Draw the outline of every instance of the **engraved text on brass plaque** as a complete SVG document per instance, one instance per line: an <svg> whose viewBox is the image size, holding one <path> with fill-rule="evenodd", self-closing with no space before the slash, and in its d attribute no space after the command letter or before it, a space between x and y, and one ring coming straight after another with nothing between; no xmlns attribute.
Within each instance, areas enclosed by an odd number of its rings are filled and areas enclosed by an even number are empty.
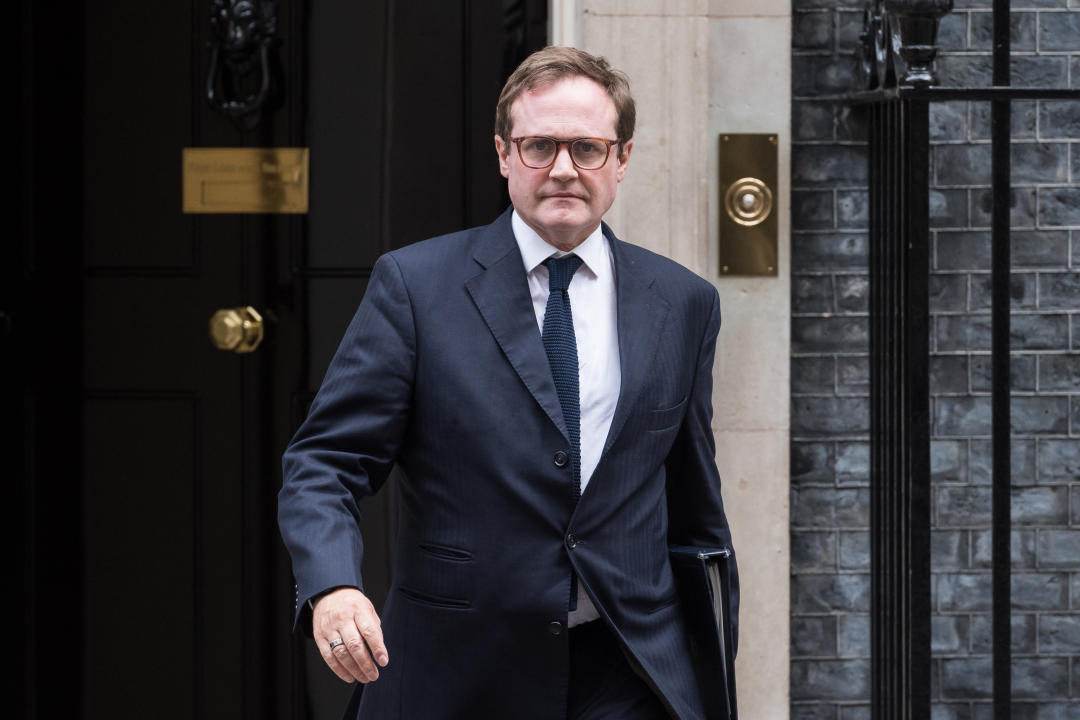
<svg viewBox="0 0 1080 720"><path fill-rule="evenodd" d="M309 148L246 148L184 148L182 160L183 168L183 213L306 213L308 209Z"/></svg>

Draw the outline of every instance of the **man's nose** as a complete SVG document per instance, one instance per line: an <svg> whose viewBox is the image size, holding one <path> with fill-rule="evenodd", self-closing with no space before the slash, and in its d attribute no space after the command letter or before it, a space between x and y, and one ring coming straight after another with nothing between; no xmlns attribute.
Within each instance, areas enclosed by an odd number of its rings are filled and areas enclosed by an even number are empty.
<svg viewBox="0 0 1080 720"><path fill-rule="evenodd" d="M556 179L573 179L577 174L577 169L571 158L569 145L558 147L555 160L550 171L550 176Z"/></svg>

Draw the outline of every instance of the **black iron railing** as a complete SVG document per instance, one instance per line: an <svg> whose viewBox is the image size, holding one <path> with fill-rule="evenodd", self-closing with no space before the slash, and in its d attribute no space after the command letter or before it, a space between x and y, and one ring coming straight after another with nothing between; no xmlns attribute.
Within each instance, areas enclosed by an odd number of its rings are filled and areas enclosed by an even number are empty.
<svg viewBox="0 0 1080 720"><path fill-rule="evenodd" d="M932 71L938 21L952 9L952 0L874 0L866 13L862 60L867 89L851 94L850 102L867 106L870 133L871 419L872 708L874 720L922 720L930 717L930 421L929 398L929 109L932 102L947 100L987 101L991 103L992 211L992 405L993 485L992 489L993 689L995 720L1011 717L1010 478L1010 108L1015 100L1080 99L1080 90L1010 87L1009 0L993 0L993 87L937 87Z"/></svg>

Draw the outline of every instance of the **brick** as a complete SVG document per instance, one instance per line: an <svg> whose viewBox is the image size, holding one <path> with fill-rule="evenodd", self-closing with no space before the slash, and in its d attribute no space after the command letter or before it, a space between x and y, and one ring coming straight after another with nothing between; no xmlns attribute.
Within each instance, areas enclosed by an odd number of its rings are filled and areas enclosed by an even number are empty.
<svg viewBox="0 0 1080 720"><path fill-rule="evenodd" d="M986 144L977 145L955 145L939 146L932 148L934 163L937 173L936 184L944 186L953 185L990 185L990 146Z"/></svg>
<svg viewBox="0 0 1080 720"><path fill-rule="evenodd" d="M931 621L931 650L933 654L966 653L969 642L969 618L965 616L932 616Z"/></svg>
<svg viewBox="0 0 1080 720"><path fill-rule="evenodd" d="M1072 56L1070 59L1070 87L1075 88L1080 87L1080 57L1076 56Z"/></svg>
<svg viewBox="0 0 1080 720"><path fill-rule="evenodd" d="M1034 441L1014 438L1010 444L1011 464L1010 464L1012 484L1033 484L1035 476L1035 464L1036 454ZM972 482L978 484L990 484L992 480L992 443L988 440L972 440L970 460L972 470L971 475Z"/></svg>
<svg viewBox="0 0 1080 720"><path fill-rule="evenodd" d="M978 574L942 574L937 576L937 603L939 611L989 611L991 607L991 576L988 572Z"/></svg>
<svg viewBox="0 0 1080 720"><path fill-rule="evenodd" d="M1080 526L1080 485L1074 485L1071 489L1071 508L1070 523L1074 526ZM1076 604L1080 606L1080 590L1073 595L1076 599Z"/></svg>
<svg viewBox="0 0 1080 720"><path fill-rule="evenodd" d="M967 453L967 442L960 440L942 440L936 438L931 440L931 479L932 483L951 482L967 482L968 476Z"/></svg>
<svg viewBox="0 0 1080 720"><path fill-rule="evenodd" d="M1040 391L1055 391L1080 392L1080 355L1045 355L1039 358L1039 367L1038 374Z"/></svg>
<svg viewBox="0 0 1080 720"><path fill-rule="evenodd" d="M1070 416L1070 434L1080 434L1080 397L1072 397L1070 400L1071 405Z"/></svg>
<svg viewBox="0 0 1080 720"><path fill-rule="evenodd" d="M949 13L941 19L938 32L938 47L942 52L967 50L968 24L967 13Z"/></svg>
<svg viewBox="0 0 1080 720"><path fill-rule="evenodd" d="M1010 646L1013 653L1035 652L1036 646L1036 621L1034 615L1013 613L1010 618L1011 639ZM972 616L970 625L971 637L971 652L981 654L988 654L992 652L993 646L993 637L992 620L990 614L978 614Z"/></svg>
<svg viewBox="0 0 1080 720"><path fill-rule="evenodd" d="M934 414L932 431L935 437L947 437L989 435L991 430L991 412L990 397L939 397L933 402Z"/></svg>
<svg viewBox="0 0 1080 720"><path fill-rule="evenodd" d="M962 350L991 350L991 317L987 315L946 315L936 317L936 349L940 352Z"/></svg>
<svg viewBox="0 0 1080 720"><path fill-rule="evenodd" d="M941 355L930 357L929 373L930 379L930 389L932 394L947 393L966 393L968 389L968 357L961 355Z"/></svg>
<svg viewBox="0 0 1080 720"><path fill-rule="evenodd" d="M1018 396L1011 399L1011 422L1012 432L1016 434L1066 434L1068 430L1068 399L1064 397L1044 397Z"/></svg>
<svg viewBox="0 0 1080 720"><path fill-rule="evenodd" d="M843 532L839 533L838 567L843 570L855 570L870 571L870 541L868 532L857 531L855 532Z"/></svg>
<svg viewBox="0 0 1080 720"><path fill-rule="evenodd" d="M1044 139L1056 138L1069 139L1080 137L1080 108L1075 101L1052 101L1048 100L1040 102L1039 117L1039 127L1040 137Z"/></svg>
<svg viewBox="0 0 1080 720"><path fill-rule="evenodd" d="M1010 138L1015 139L1034 138L1036 134L1036 120L1037 116L1036 103L1032 101L1017 101L1012 104L1010 116ZM990 103L971 102L969 110L969 118L970 135L972 140L991 139L991 107Z"/></svg>
<svg viewBox="0 0 1080 720"><path fill-rule="evenodd" d="M1070 147L1071 179L1074 183L1080 180L1080 143L1073 143ZM1080 75L1080 62L1077 62L1075 66L1078 75ZM1080 86L1080 76L1073 82Z"/></svg>
<svg viewBox="0 0 1080 720"><path fill-rule="evenodd" d="M1065 51L1076 50L1080 33L1080 14L1073 12L1066 13L1040 13L1038 26L1039 38L1039 46L1041 51Z"/></svg>
<svg viewBox="0 0 1080 720"><path fill-rule="evenodd" d="M1077 206L1080 201L1080 188L1076 187L1053 187L1040 190L1038 211L1040 224L1044 226L1080 226L1080 210Z"/></svg>
<svg viewBox="0 0 1080 720"><path fill-rule="evenodd" d="M1032 486L1034 487L1013 488L1011 495L1011 514L1013 525L1017 527L1042 527L1068 524L1068 488L1064 486ZM1078 564L1080 564L1080 556L1078 556Z"/></svg>
<svg viewBox="0 0 1080 720"><path fill-rule="evenodd" d="M1050 350L1064 348L1067 343L1069 328L1068 324L1069 320L1068 315L1030 314L1014 314L1010 320L1010 345L1013 350Z"/></svg>
<svg viewBox="0 0 1080 720"><path fill-rule="evenodd" d="M793 25L792 32L793 40L792 47L797 50L833 49L833 13L827 12L803 13L796 13L793 18Z"/></svg>
<svg viewBox="0 0 1080 720"><path fill-rule="evenodd" d="M962 101L934 103L930 105L929 119L930 127L930 138L932 142L956 140L966 140L967 132L967 103Z"/></svg>
<svg viewBox="0 0 1080 720"><path fill-rule="evenodd" d="M792 148L792 186L854 185L863 186L867 185L868 165L866 148L841 145L813 145L809 146L795 145Z"/></svg>
<svg viewBox="0 0 1080 720"><path fill-rule="evenodd" d="M1080 720L1080 703L1075 701L1024 703L1013 703L1012 720ZM1080 668L1080 663L1074 663L1074 668ZM1074 687L1080 687L1080 685L1074 681ZM1077 698L1080 694L1074 693Z"/></svg>
<svg viewBox="0 0 1080 720"><path fill-rule="evenodd" d="M1080 529L1075 530L1047 530L1039 532L1037 540L1037 551L1040 567L1047 568L1057 568L1080 569Z"/></svg>
<svg viewBox="0 0 1080 720"><path fill-rule="evenodd" d="M835 317L797 317L792 319L792 350L797 353L867 352L869 344L868 327L868 319L864 317Z"/></svg>
<svg viewBox="0 0 1080 720"><path fill-rule="evenodd" d="M845 103L837 111L836 135L838 140L866 142L869 135L868 119L869 115L864 109L854 107Z"/></svg>
<svg viewBox="0 0 1080 720"><path fill-rule="evenodd" d="M806 661L796 660L791 663L791 698L795 700L815 698L822 698L839 700L852 699L864 699L870 696L870 661L859 659L850 660L818 660Z"/></svg>
<svg viewBox="0 0 1080 720"><path fill-rule="evenodd" d="M1012 52L1028 50L1033 51L1036 46L1036 12L1011 12L1010 17L1010 48ZM974 12L970 14L971 36L971 49L993 50L993 12Z"/></svg>
<svg viewBox="0 0 1080 720"><path fill-rule="evenodd" d="M1036 357L1031 355L1020 355L1012 353L1010 359L1010 387L1013 392L1022 391L1035 392L1036 372ZM971 368L971 388L973 392L992 392L992 359L990 355L980 354L971 356L970 364Z"/></svg>
<svg viewBox="0 0 1080 720"><path fill-rule="evenodd" d="M834 480L835 451L832 443L808 442L793 442L791 446L791 475L793 485L806 485L825 482L831 484Z"/></svg>
<svg viewBox="0 0 1080 720"><path fill-rule="evenodd" d="M863 13L859 11L850 11L840 10L835 13L837 25L836 29L837 49L841 51L848 51L855 50L861 47L860 35L863 30Z"/></svg>
<svg viewBox="0 0 1080 720"><path fill-rule="evenodd" d="M1028 231L1018 230L1011 233L1010 259L1014 267L1058 267L1067 264L1069 249L1069 237L1067 232L1058 230L1048 230Z"/></svg>
<svg viewBox="0 0 1080 720"><path fill-rule="evenodd" d="M835 386L834 358L830 357L797 357L791 359L791 392L798 394L818 394L833 393Z"/></svg>
<svg viewBox="0 0 1080 720"><path fill-rule="evenodd" d="M1011 530L1010 535L1010 566L1014 569L1034 569L1036 564L1035 535L1035 530ZM993 561L992 534L991 530L978 530L972 532L972 567L990 569Z"/></svg>
<svg viewBox="0 0 1080 720"><path fill-rule="evenodd" d="M1037 698L1042 699L1067 698L1069 694L1068 658L1057 658L1049 657L1035 658L1019 657L1012 660L1013 696L1017 698Z"/></svg>
<svg viewBox="0 0 1080 720"><path fill-rule="evenodd" d="M1045 482L1077 480L1080 476L1080 439L1057 440L1047 439L1039 442L1038 455L1039 478L1041 482Z"/></svg>
<svg viewBox="0 0 1080 720"><path fill-rule="evenodd" d="M837 384L836 390L838 394L855 394L866 395L869 391L869 360L865 357L856 357L845 356L836 358Z"/></svg>
<svg viewBox="0 0 1080 720"><path fill-rule="evenodd" d="M1011 147L1011 182L1016 184L1066 182L1068 178L1068 145L1061 143L1027 142L1014 142Z"/></svg>
<svg viewBox="0 0 1080 720"><path fill-rule="evenodd" d="M792 133L795 141L817 141L834 139L835 131L835 104L817 101L792 101Z"/></svg>
<svg viewBox="0 0 1080 720"><path fill-rule="evenodd" d="M805 704L792 703L791 708L791 720L836 720L837 710L835 706L830 704L824 704L820 702L814 702Z"/></svg>
<svg viewBox="0 0 1080 720"><path fill-rule="evenodd" d="M971 706L968 702L958 703L946 703L932 700L930 720L972 720L971 710Z"/></svg>
<svg viewBox="0 0 1080 720"><path fill-rule="evenodd" d="M838 619L837 655L843 658L870 658L870 617L866 615L842 615Z"/></svg>
<svg viewBox="0 0 1080 720"><path fill-rule="evenodd" d="M836 277L835 285L836 293L836 310L840 312L868 312L869 306L870 281L868 276L860 275L844 275Z"/></svg>
<svg viewBox="0 0 1080 720"><path fill-rule="evenodd" d="M1038 639L1040 652L1056 652L1080 654L1080 619L1075 614L1065 615L1044 614L1039 617L1038 626Z"/></svg>
<svg viewBox="0 0 1080 720"><path fill-rule="evenodd" d="M1075 310L1080 309L1080 272L1064 272L1060 273L1044 273L1039 275L1039 308L1061 308L1067 310ZM1060 347L1064 347L1063 341Z"/></svg>
<svg viewBox="0 0 1080 720"><path fill-rule="evenodd" d="M1074 573L1071 577L1071 593L1072 601L1071 606L1075 609L1080 609L1080 573Z"/></svg>
<svg viewBox="0 0 1080 720"><path fill-rule="evenodd" d="M791 579L792 596L791 603L794 612L853 612L868 613L870 609L870 584L869 575L859 574L845 574L841 575L793 575Z"/></svg>
<svg viewBox="0 0 1080 720"><path fill-rule="evenodd" d="M792 618L791 625L791 652L793 657L820 657L836 655L836 617L829 616L801 617L797 616Z"/></svg>
<svg viewBox="0 0 1080 720"><path fill-rule="evenodd" d="M992 506L990 488L983 486L945 486L937 489L937 519L936 528L954 528L983 526L990 523Z"/></svg>
<svg viewBox="0 0 1080 720"><path fill-rule="evenodd" d="M935 273L929 276L928 283L929 306L931 313L965 310L967 305L967 275L961 274L951 274Z"/></svg>
<svg viewBox="0 0 1080 720"><path fill-rule="evenodd" d="M872 715L870 705L844 705L839 707L839 720L872 720Z"/></svg>
<svg viewBox="0 0 1080 720"><path fill-rule="evenodd" d="M822 488L793 489L792 496L791 522L793 526L809 528L865 527L869 526L869 490L864 488L840 489Z"/></svg>
<svg viewBox="0 0 1080 720"><path fill-rule="evenodd" d="M940 270L990 270L991 237L989 232L981 231L972 232L968 231L938 231L934 233L935 267Z"/></svg>
<svg viewBox="0 0 1080 720"><path fill-rule="evenodd" d="M836 571L836 537L834 532L807 532L799 531L791 533L791 566L792 572L813 572Z"/></svg>
<svg viewBox="0 0 1080 720"><path fill-rule="evenodd" d="M869 443L863 442L837 442L836 467L837 479L839 484L856 484L865 485L869 478Z"/></svg>
<svg viewBox="0 0 1080 720"><path fill-rule="evenodd" d="M1067 83L1068 61L1066 57L1060 56L1015 56L1011 58L1010 69L1010 78L1013 85L1017 86L1051 88L1065 87Z"/></svg>
<svg viewBox="0 0 1080 720"><path fill-rule="evenodd" d="M929 223L931 228L956 227L964 227L968 225L968 216L967 212L968 196L966 189L941 189L931 188L929 192Z"/></svg>
<svg viewBox="0 0 1080 720"><path fill-rule="evenodd" d="M1037 280L1034 273L1013 273L1010 277L1010 308L1014 310L1037 309ZM971 275L969 309L975 311L992 309L992 276L988 274Z"/></svg>
<svg viewBox="0 0 1080 720"><path fill-rule="evenodd" d="M1072 250L1071 254L1072 258L1072 267L1076 268L1080 268L1080 231L1074 231L1070 232L1071 238ZM1074 167L1080 170L1080 156L1074 159L1076 163ZM1080 148L1080 143L1078 143L1073 147Z"/></svg>
<svg viewBox="0 0 1080 720"><path fill-rule="evenodd" d="M794 275L792 283L792 310L796 313L831 313L834 309L833 280L831 276L809 275Z"/></svg>
<svg viewBox="0 0 1080 720"><path fill-rule="evenodd" d="M950 86L985 87L992 84L992 61L989 56L977 55L947 55L938 58L936 62L936 71L941 85Z"/></svg>
<svg viewBox="0 0 1080 720"><path fill-rule="evenodd" d="M968 531L962 530L931 530L931 570L961 570L968 569Z"/></svg>
<svg viewBox="0 0 1080 720"><path fill-rule="evenodd" d="M1013 573L1011 579L1011 592L1012 606L1014 610L1063 610L1068 608L1068 576L1064 573L1039 572L1041 573ZM1042 542L1041 532L1036 546ZM1040 557L1039 564L1044 564Z"/></svg>
<svg viewBox="0 0 1080 720"><path fill-rule="evenodd" d="M792 87L794 96L802 98L826 95L837 95L849 92L862 86L859 76L857 62L853 55L811 55L798 57L792 65Z"/></svg>
<svg viewBox="0 0 1080 720"><path fill-rule="evenodd" d="M836 271L868 269L868 237L864 234L833 234L823 235L795 235L792 239L792 263L795 268L805 271L820 270Z"/></svg>
<svg viewBox="0 0 1080 720"><path fill-rule="evenodd" d="M792 221L792 227L797 230L828 229L834 226L833 204L834 200L832 191L796 191L791 193Z"/></svg>
<svg viewBox="0 0 1080 720"><path fill-rule="evenodd" d="M990 658L982 657L971 657L969 658L945 659L941 660L942 676L941 695L946 698L981 698L992 697L991 681L992 677L992 668Z"/></svg>
<svg viewBox="0 0 1080 720"><path fill-rule="evenodd" d="M1010 193L1010 223L1012 227L1031 227L1035 226L1036 208L1036 189L1031 187L1013 188ZM976 227L989 228L992 223L993 196L992 189L971 189L971 226Z"/></svg>
<svg viewBox="0 0 1080 720"><path fill-rule="evenodd" d="M868 227L869 219L869 200L867 192L856 190L837 191L837 216L838 228L864 229Z"/></svg>

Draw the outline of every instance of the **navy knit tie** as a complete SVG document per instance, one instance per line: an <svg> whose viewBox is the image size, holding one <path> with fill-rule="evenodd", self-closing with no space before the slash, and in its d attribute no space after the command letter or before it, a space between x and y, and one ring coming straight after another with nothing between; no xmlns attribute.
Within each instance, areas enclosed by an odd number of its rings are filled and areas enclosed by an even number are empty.
<svg viewBox="0 0 1080 720"><path fill-rule="evenodd" d="M572 502L576 504L580 491L580 403L577 347L568 289L574 274L582 264L582 259L572 254L559 258L551 257L543 262L549 272L549 292L543 326L543 343L552 372L555 386L569 435L570 445L572 489Z"/></svg>

